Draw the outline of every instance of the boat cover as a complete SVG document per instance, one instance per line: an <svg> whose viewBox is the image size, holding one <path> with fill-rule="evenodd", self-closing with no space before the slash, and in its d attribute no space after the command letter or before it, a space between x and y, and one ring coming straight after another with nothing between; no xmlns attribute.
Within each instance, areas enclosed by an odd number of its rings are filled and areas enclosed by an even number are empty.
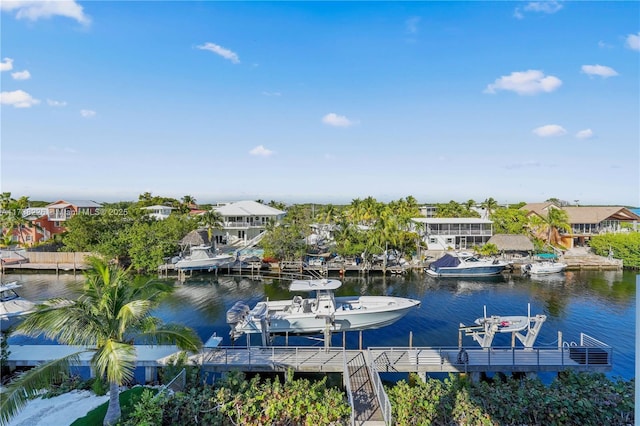
<svg viewBox="0 0 640 426"><path fill-rule="evenodd" d="M457 267L460 263L460 260L456 257L453 256L449 254L445 254L444 256L435 261L431 264L431 268L453 267Z"/></svg>

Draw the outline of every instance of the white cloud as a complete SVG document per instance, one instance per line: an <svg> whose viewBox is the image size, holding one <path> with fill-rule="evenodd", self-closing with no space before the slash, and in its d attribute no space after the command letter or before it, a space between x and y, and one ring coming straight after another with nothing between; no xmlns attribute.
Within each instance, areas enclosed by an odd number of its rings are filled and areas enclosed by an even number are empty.
<svg viewBox="0 0 640 426"><path fill-rule="evenodd" d="M591 76L596 75L601 77L606 78L619 75L614 69L607 66L597 65L583 65L581 68L582 72Z"/></svg>
<svg viewBox="0 0 640 426"><path fill-rule="evenodd" d="M533 133L541 137L546 137L561 136L567 133L567 132L563 127L559 125L551 124L552 125L547 125L539 127L533 130Z"/></svg>
<svg viewBox="0 0 640 426"><path fill-rule="evenodd" d="M26 19L32 21L36 21L41 18L50 18L54 16L61 16L73 19L84 25L89 25L91 21L90 17L83 12L83 7L78 4L73 0L67 0L63 1L55 0L3 0L0 4L0 10L8 12L16 12L15 18L20 19Z"/></svg>
<svg viewBox="0 0 640 426"><path fill-rule="evenodd" d="M56 107L63 107L67 105L67 102L63 101L57 101L55 100L47 99L47 103L49 106Z"/></svg>
<svg viewBox="0 0 640 426"><path fill-rule="evenodd" d="M484 92L492 94L499 90L504 90L513 91L521 95L533 95L542 92L553 92L562 85L562 81L558 78L554 76L545 76L543 72L539 70L528 70L523 72L513 72L508 76L503 76L495 80L493 84L488 85Z"/></svg>
<svg viewBox="0 0 640 426"><path fill-rule="evenodd" d="M30 79L31 76L29 71L28 70L24 70L24 71L15 72L11 74L12 78L16 80L26 80Z"/></svg>
<svg viewBox="0 0 640 426"><path fill-rule="evenodd" d="M28 108L32 106L40 103L40 100L34 98L29 94L21 90L18 90L10 92L0 92L0 104L11 105L17 108Z"/></svg>
<svg viewBox="0 0 640 426"><path fill-rule="evenodd" d="M281 96L281 93L279 92L272 92L264 91L261 93L265 96L273 96L277 97Z"/></svg>
<svg viewBox="0 0 640 426"><path fill-rule="evenodd" d="M0 64L0 71L8 71L13 69L13 59L9 58L4 58L2 62Z"/></svg>
<svg viewBox="0 0 640 426"><path fill-rule="evenodd" d="M581 130L576 133L575 137L579 139L590 139L593 135L593 131L590 129L583 129L585 130Z"/></svg>
<svg viewBox="0 0 640 426"><path fill-rule="evenodd" d="M260 156L267 157L273 154L274 152L266 148L262 145L259 145L249 151L249 154L256 156Z"/></svg>
<svg viewBox="0 0 640 426"><path fill-rule="evenodd" d="M96 112L92 110L85 109L81 109L83 110L80 110L80 115L85 118L91 118L95 116L96 114Z"/></svg>
<svg viewBox="0 0 640 426"><path fill-rule="evenodd" d="M417 34L419 29L418 26L421 20L421 17L415 16L408 18L405 22L406 32L410 34Z"/></svg>
<svg viewBox="0 0 640 426"><path fill-rule="evenodd" d="M637 33L639 34L629 34L626 39L626 43L627 47L633 50L640 51L640 32Z"/></svg>
<svg viewBox="0 0 640 426"><path fill-rule="evenodd" d="M513 169L534 168L538 168L544 166L538 161L534 160L530 160L528 161L510 164L505 165L504 168L507 169Z"/></svg>
<svg viewBox="0 0 640 426"><path fill-rule="evenodd" d="M604 48L609 49L613 47L613 46L609 44L604 42L605 41L599 41L598 43L598 47L601 48L606 49Z"/></svg>
<svg viewBox="0 0 640 426"><path fill-rule="evenodd" d="M534 2L530 2L522 9L519 7L514 10L514 14L513 16L517 19L524 19L524 14L522 10L526 12L533 12L540 13L553 14L557 12L563 8L562 4L557 1L536 1Z"/></svg>
<svg viewBox="0 0 640 426"><path fill-rule="evenodd" d="M348 127L355 124L345 116L338 115L334 113L330 113L325 115L322 119L323 123L331 126L340 127Z"/></svg>
<svg viewBox="0 0 640 426"><path fill-rule="evenodd" d="M213 43L208 42L202 45L196 47L202 50L207 50L219 55L235 64L240 63L239 57L235 52Z"/></svg>
<svg viewBox="0 0 640 426"><path fill-rule="evenodd" d="M524 8L525 11L532 12L538 12L542 13L553 14L557 12L564 7L557 1L540 1L538 2L531 2L527 4Z"/></svg>

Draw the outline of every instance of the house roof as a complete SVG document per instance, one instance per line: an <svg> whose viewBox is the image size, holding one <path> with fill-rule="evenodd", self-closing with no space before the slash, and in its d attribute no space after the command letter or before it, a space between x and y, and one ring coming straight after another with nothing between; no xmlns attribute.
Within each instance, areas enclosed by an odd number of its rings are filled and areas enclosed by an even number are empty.
<svg viewBox="0 0 640 426"><path fill-rule="evenodd" d="M558 208L554 203L550 202L543 202L541 203L529 203L521 207L520 210L526 211L528 213L533 212L540 216L546 216L549 208Z"/></svg>
<svg viewBox="0 0 640 426"><path fill-rule="evenodd" d="M531 241L526 235L518 234L494 234L486 243L491 243L496 245L500 251L534 251L534 245Z"/></svg>
<svg viewBox="0 0 640 426"><path fill-rule="evenodd" d="M185 246L194 246L205 245L210 246L211 242L208 237L208 232L205 230L199 229L201 230L194 230L190 232L180 241L180 245Z"/></svg>
<svg viewBox="0 0 640 426"><path fill-rule="evenodd" d="M154 205L146 207L145 207L142 209L153 210L157 210L168 209L173 210L174 208L169 206L159 205Z"/></svg>
<svg viewBox="0 0 640 426"><path fill-rule="evenodd" d="M479 218L472 218L465 217L461 218L412 218L413 221L418 223L435 224L490 224L494 223L491 220Z"/></svg>
<svg viewBox="0 0 640 426"><path fill-rule="evenodd" d="M600 206L586 207L565 207L564 209L567 213L570 224L596 224L606 220L635 221L640 221L640 216L636 214L627 208L618 206Z"/></svg>
<svg viewBox="0 0 640 426"><path fill-rule="evenodd" d="M91 200L59 200L55 202L47 205L46 207L57 208L61 208L69 206L69 205L81 208L98 208L103 206L101 204Z"/></svg>
<svg viewBox="0 0 640 426"><path fill-rule="evenodd" d="M253 201L249 200L247 201L241 201L218 207L214 207L214 210L219 212L223 216L227 217L234 216L277 216L285 214L284 211Z"/></svg>

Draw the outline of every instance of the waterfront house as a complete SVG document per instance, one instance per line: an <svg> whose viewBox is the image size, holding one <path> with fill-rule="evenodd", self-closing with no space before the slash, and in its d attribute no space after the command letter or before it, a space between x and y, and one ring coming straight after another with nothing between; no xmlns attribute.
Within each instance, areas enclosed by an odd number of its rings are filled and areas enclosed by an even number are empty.
<svg viewBox="0 0 640 426"><path fill-rule="evenodd" d="M528 215L536 214L542 217L546 217L548 210L554 208L560 208L566 212L571 230L570 234L561 230L562 244L568 248L585 245L592 236L607 233L611 233L628 232L632 229L638 229L638 222L640 222L640 216L629 209L625 207L617 206L574 206L558 207L550 202L545 203L533 203L525 205L520 209L527 211Z"/></svg>
<svg viewBox="0 0 640 426"><path fill-rule="evenodd" d="M65 221L77 214L81 214L94 215L99 214L99 210L102 206L102 205L91 200L59 200L46 206L48 223L46 225L51 234L58 234L63 232L67 229L64 227Z"/></svg>
<svg viewBox="0 0 640 426"><path fill-rule="evenodd" d="M258 202L257 201L241 201L224 204L219 204L212 209L216 211L222 216L223 228L214 231L214 238L216 242L225 244L244 243L253 239L265 231L268 223L280 223L285 216L286 212L263 204Z"/></svg>
<svg viewBox="0 0 640 426"><path fill-rule="evenodd" d="M474 246L481 246L486 244L493 234L493 222L487 219L477 218L439 218L427 217L425 218L412 218L412 221L418 224L418 231L423 237L423 241L427 244L428 250L463 250L468 249Z"/></svg>
<svg viewBox="0 0 640 426"><path fill-rule="evenodd" d="M143 207L142 210L145 210L147 215L154 218L158 220L163 220L169 217L169 216L174 209L175 208L167 206L161 205L152 205L154 206Z"/></svg>

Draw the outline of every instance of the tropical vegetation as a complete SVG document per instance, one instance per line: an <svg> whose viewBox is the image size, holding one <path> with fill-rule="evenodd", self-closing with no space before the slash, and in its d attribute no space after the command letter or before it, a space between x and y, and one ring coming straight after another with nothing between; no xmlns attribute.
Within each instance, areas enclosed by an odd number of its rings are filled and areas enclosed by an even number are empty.
<svg viewBox="0 0 640 426"><path fill-rule="evenodd" d="M594 253L601 256L611 256L619 259L623 259L624 267L634 269L640 269L640 232L626 232L628 233L608 234L597 235L591 238L590 246Z"/></svg>
<svg viewBox="0 0 640 426"><path fill-rule="evenodd" d="M78 362L80 353L93 352L90 363L95 376L109 382L109 408L104 419L104 425L115 425L121 414L118 395L121 386L132 381L136 355L133 342L163 344L175 344L186 350L198 351L202 342L192 329L176 324L165 324L150 314L162 298L171 292L172 287L154 280L133 279L128 271L98 258L91 258L91 268L86 274L86 278L81 292L75 300L56 298L47 300L17 326L15 333L35 337L43 335L62 344L75 345L86 348L69 356L43 364L24 373L5 388L0 403L0 419L5 422L24 406L28 398L37 394L42 388L64 376L69 370L70 365Z"/></svg>
<svg viewBox="0 0 640 426"><path fill-rule="evenodd" d="M601 373L585 373L563 372L549 386L534 378L515 379L498 376L491 380L472 382L462 375L451 375L445 380L429 379L423 381L413 374L409 378L387 388L392 407L394 422L397 426L420 425L445 425L449 424L466 425L581 425L585 426L614 425L624 426L634 424L634 398L635 380L609 379Z"/></svg>

